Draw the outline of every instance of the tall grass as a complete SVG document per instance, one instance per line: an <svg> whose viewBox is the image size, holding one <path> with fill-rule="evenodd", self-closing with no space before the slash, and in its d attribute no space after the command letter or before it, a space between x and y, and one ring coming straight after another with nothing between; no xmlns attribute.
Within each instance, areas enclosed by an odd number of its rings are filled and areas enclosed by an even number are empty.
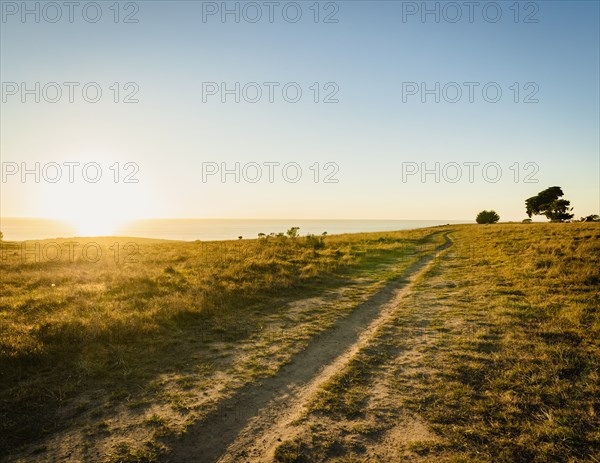
<svg viewBox="0 0 600 463"><path fill-rule="evenodd" d="M207 334L224 333L232 343L247 335L268 314L283 307L286 300L318 293L324 289L347 284L358 274L367 275L379 264L413 256L416 252L434 244L433 230L330 236L325 238L272 236L260 239L223 242L174 242L115 238L77 239L77 247L67 240L1 244L0 317L0 448L9 448L29 442L64 425L57 418L57 412L79 394L118 389L116 385L125 382L142 385L166 368L186 360L183 344L200 342ZM63 249L60 258L56 258L58 248Z"/></svg>

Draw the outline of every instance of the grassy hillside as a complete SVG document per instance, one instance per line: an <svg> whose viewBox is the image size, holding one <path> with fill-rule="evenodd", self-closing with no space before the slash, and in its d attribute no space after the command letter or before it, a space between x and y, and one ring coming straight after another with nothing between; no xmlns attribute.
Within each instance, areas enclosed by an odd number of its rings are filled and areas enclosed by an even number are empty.
<svg viewBox="0 0 600 463"><path fill-rule="evenodd" d="M453 226L409 231L331 236L323 238L285 237L229 242L177 242L111 238L78 240L77 247L64 240L0 244L0 455L13 454L7 461L55 461L154 462L181 435L244 385L274 374L313 339L405 271L419 256L430 253L448 230L454 244L439 257L398 306L391 323L384 324L350 362L317 393L293 431L297 436L283 441L274 456L280 462L340 461L515 462L600 462L600 225L576 223L572 224L510 224Z"/></svg>
<svg viewBox="0 0 600 463"><path fill-rule="evenodd" d="M80 434L71 437L81 447L95 453L81 455L81 459L119 461L134 453L123 443L115 450L114 436L131 436L131 428L141 427L148 431L131 439L149 442L150 449L140 450L145 456L156 453L155 435L182 431L209 407L208 402L199 400L197 390L204 390L211 403L245 381L273 372L313 334L328 327L337 317L351 310L361 294L375 290L382 280L396 276L421 253L429 252L440 239L440 229L318 237L275 237L227 242L177 242L114 238L62 240L1 244L0 287L0 455L21 447L29 451L33 443L42 455L52 434L77 427ZM288 313L291 301L351 287L344 303L323 300L316 308ZM105 448L95 448L103 439L111 441Z"/></svg>
<svg viewBox="0 0 600 463"><path fill-rule="evenodd" d="M528 463L535 462L600 462L600 226L596 224L501 224L489 226L453 226L454 247L447 250L399 307L394 322L382 328L341 373L323 387L295 431L297 437L281 444L276 453L277 462L339 461L344 463L367 461Z"/></svg>

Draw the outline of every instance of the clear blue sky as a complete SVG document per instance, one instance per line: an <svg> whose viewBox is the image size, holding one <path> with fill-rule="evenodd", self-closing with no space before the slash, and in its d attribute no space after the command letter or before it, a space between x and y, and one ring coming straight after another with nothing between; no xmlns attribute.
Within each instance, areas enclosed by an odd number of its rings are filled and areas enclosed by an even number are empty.
<svg viewBox="0 0 600 463"><path fill-rule="evenodd" d="M2 216L75 217L85 208L89 217L184 217L472 219L479 210L493 207L506 221L525 218L523 200L550 186L561 185L577 216L600 212L599 81L599 1L539 1L531 24L521 21L534 10L521 1L519 23L515 23L511 2L500 2L503 17L496 23L486 21L478 9L471 24L465 2L458 2L464 17L456 23L413 15L402 21L408 2L338 1L337 23L314 23L311 2L300 2L303 16L297 23L286 22L277 8L273 24L267 20L268 7L259 1L264 16L258 23L221 21L217 15L201 19L206 2L141 1L135 24L113 23L112 2L103 3L103 18L88 24L76 10L74 22L20 21L16 13L1 23L1 82L99 82L104 92L99 104L86 103L76 91L76 103L60 102L21 103L18 95L7 95L1 111L1 153L3 162L99 162L105 174L100 182L19 183L14 175L2 183L0 203ZM220 182L217 175L202 183L202 162L248 163L297 162L304 171L299 183L287 183L277 171L274 182ZM202 101L202 83L298 82L304 93L296 105L283 101L279 86L272 104L264 93L260 102L222 103L217 95ZM421 101L419 95L402 98L403 82L448 83L479 82L472 104L465 93L458 103ZM402 179L403 163L424 163L431 169L436 162L461 164L464 178L456 183L415 175ZM108 167L115 162L137 162L139 184L112 183ZM135 82L139 87L137 104L112 103L111 83ZM338 104L313 103L312 83L336 82ZM504 93L496 104L484 101L480 90L486 82L496 82ZM503 173L498 183L486 182L480 170L484 163L498 163ZM520 101L537 86L537 103L515 103L511 84L520 83ZM337 183L322 182L325 162L338 164ZM524 183L524 163L536 163L538 183ZM472 184L468 181L466 162L479 162ZM321 163L321 179L315 184L310 165ZM321 1L320 19L334 8ZM514 183L514 162L520 163L520 180Z"/></svg>

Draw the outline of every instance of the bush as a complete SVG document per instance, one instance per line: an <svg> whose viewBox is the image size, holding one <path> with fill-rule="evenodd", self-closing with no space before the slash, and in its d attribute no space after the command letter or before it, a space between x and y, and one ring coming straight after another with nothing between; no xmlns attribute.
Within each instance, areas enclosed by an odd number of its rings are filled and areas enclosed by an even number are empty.
<svg viewBox="0 0 600 463"><path fill-rule="evenodd" d="M298 237L299 227L291 227L286 233L290 238L294 238Z"/></svg>
<svg viewBox="0 0 600 463"><path fill-rule="evenodd" d="M600 222L600 216L596 215L597 214L593 214L585 217L581 217L580 221L583 222ZM0 240L1 238L1 231L0 233Z"/></svg>
<svg viewBox="0 0 600 463"><path fill-rule="evenodd" d="M488 211L484 210L478 214L476 218L476 222L479 224L491 224L496 223L498 222L500 218L498 214L494 211L492 210Z"/></svg>
<svg viewBox="0 0 600 463"><path fill-rule="evenodd" d="M308 247L312 247L314 250L321 249L325 247L323 236L319 237L312 234L310 234L306 236L306 243Z"/></svg>

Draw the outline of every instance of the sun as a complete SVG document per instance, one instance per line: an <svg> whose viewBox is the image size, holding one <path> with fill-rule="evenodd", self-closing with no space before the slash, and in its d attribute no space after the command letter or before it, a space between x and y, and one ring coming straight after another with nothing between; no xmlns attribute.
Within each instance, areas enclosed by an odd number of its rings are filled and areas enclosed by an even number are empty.
<svg viewBox="0 0 600 463"><path fill-rule="evenodd" d="M81 221L75 224L76 231L78 236L84 237L103 236L110 236L115 234L117 228L117 224L108 220L91 219L89 220Z"/></svg>
<svg viewBox="0 0 600 463"><path fill-rule="evenodd" d="M87 237L113 236L117 235L124 225L132 219L125 212L115 207L111 208L98 204L94 207L89 207L89 204L81 207L75 207L67 213L63 215L58 215L54 218L69 225L77 237Z"/></svg>
<svg viewBox="0 0 600 463"><path fill-rule="evenodd" d="M143 217L147 215L152 203L146 186L123 184L116 184L109 180L104 184L100 183L92 184L87 183L79 184L66 183L45 191L38 206L42 212L38 216L60 221L68 225L74 235L84 237L115 236L122 232L123 226L129 222Z"/></svg>
<svg viewBox="0 0 600 463"><path fill-rule="evenodd" d="M102 214L96 213L87 213L89 214L81 213L76 217L71 217L67 220L72 226L76 232L77 236L84 237L111 236L115 235L121 224L121 220L120 220L109 213Z"/></svg>

